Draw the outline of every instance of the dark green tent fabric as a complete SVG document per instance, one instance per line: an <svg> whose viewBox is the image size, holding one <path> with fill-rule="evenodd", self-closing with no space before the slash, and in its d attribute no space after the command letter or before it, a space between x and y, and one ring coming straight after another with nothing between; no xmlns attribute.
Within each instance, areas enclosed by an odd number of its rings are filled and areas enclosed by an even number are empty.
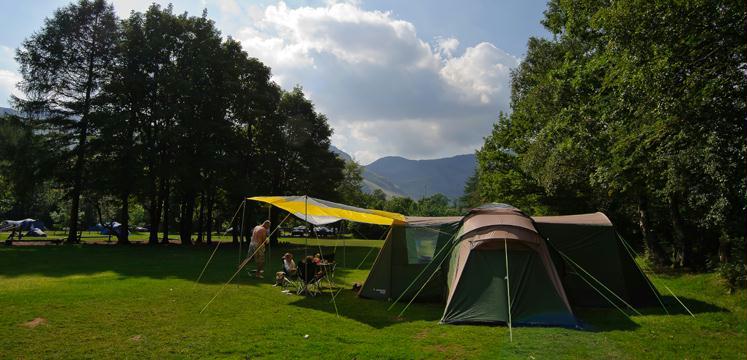
<svg viewBox="0 0 747 360"><path fill-rule="evenodd" d="M396 224L392 226L383 246L372 267L369 275L359 293L360 297L375 299L396 299L402 295L404 299L410 300L423 285L432 272L437 272L419 294L416 300L423 301L439 301L443 299L444 285L444 279L442 270L436 266L444 256L448 256L448 250L440 251L443 247L449 245L454 233L456 232L458 223L450 222L438 222L434 224L418 225L414 226L409 224ZM428 266L427 274L413 284L413 280ZM440 252L438 260L434 261L434 256ZM410 289L404 294L409 285Z"/></svg>
<svg viewBox="0 0 747 360"><path fill-rule="evenodd" d="M611 222L601 213L577 215L572 219L565 217L534 217L535 225L540 233L551 245L551 251L556 250L562 253L628 303L637 307L659 305L657 298L658 293L637 266L619 238ZM613 306L599 294L600 290L609 298L615 298L580 269L556 253L554 259L569 299L574 306L597 307L608 307ZM590 287L586 281L593 283L597 290Z"/></svg>
<svg viewBox="0 0 747 360"><path fill-rule="evenodd" d="M446 306L442 320L445 323L508 323L507 286L506 277L505 254L502 249L471 251L458 284L449 284L456 287L452 299ZM512 324L517 325L576 326L577 322L556 292L539 257L533 250L510 245L508 253Z"/></svg>

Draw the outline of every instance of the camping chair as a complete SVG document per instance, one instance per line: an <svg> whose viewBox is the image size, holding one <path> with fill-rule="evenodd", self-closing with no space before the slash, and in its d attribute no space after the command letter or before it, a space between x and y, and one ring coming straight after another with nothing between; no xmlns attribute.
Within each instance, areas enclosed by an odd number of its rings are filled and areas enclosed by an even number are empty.
<svg viewBox="0 0 747 360"><path fill-rule="evenodd" d="M317 277L318 267L316 264L303 262L298 265L297 269L299 285L297 292L298 296L299 294L306 293L312 296L315 296L321 293L320 288L320 283L321 277Z"/></svg>
<svg viewBox="0 0 747 360"><path fill-rule="evenodd" d="M294 288L298 293L300 284L298 270L297 266L295 273L286 268L282 256L280 259L282 272L284 273L283 279L281 285L283 289L289 288Z"/></svg>

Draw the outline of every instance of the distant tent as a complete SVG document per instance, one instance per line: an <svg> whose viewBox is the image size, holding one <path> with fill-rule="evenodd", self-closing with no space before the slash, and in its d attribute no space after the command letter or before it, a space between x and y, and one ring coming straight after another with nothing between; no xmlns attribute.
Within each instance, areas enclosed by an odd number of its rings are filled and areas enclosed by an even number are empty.
<svg viewBox="0 0 747 360"><path fill-rule="evenodd" d="M121 228L122 224L116 221L112 221L106 225L103 225L99 223L93 226L89 227L89 231L96 231L103 235L115 235L124 229Z"/></svg>
<svg viewBox="0 0 747 360"><path fill-rule="evenodd" d="M446 302L442 321L446 323L506 323L508 319L508 291L510 291L512 321L519 325L576 326L571 306L613 306L598 293L612 299L620 298L635 306L655 305L658 293L634 262L617 235L611 223L602 213L579 215L530 218L517 209L505 204L490 204L472 210L466 217L432 218L406 218L406 222L393 225L367 279L359 292L360 297L379 299L411 299L422 288L417 300L438 300ZM426 275L414 281L425 268ZM506 275L506 257L509 269Z"/></svg>
<svg viewBox="0 0 747 360"><path fill-rule="evenodd" d="M25 236L36 237L44 237L48 236L43 231L47 229L43 221L29 218L15 221L11 220L6 220L2 222L2 225L0 225L0 231L10 230L22 232L22 231L26 231Z"/></svg>

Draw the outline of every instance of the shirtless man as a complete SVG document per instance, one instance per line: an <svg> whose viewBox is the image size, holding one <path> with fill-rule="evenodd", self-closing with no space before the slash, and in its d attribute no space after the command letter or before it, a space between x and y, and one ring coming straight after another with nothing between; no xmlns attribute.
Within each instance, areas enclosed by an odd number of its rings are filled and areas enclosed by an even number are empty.
<svg viewBox="0 0 747 360"><path fill-rule="evenodd" d="M255 226L252 232L251 240L248 252L248 256L252 256L254 253L254 259L257 266L256 275L259 279L263 277L265 261L265 243L267 242L268 230L270 227L270 221L266 220L260 225Z"/></svg>

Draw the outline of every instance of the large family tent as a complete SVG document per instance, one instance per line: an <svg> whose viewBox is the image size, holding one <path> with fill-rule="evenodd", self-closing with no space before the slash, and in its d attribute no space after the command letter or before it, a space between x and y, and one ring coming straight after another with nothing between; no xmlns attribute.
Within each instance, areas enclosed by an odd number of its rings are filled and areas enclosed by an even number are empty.
<svg viewBox="0 0 747 360"><path fill-rule="evenodd" d="M445 302L443 323L506 323L510 320L520 325L577 326L571 306L644 306L656 304L658 293L637 266L609 220L601 213L592 214L530 218L517 209L505 204L489 204L472 210L465 217L431 218L406 217L404 222L395 222L358 296L375 299L412 299L415 295L419 301L436 300Z"/></svg>

